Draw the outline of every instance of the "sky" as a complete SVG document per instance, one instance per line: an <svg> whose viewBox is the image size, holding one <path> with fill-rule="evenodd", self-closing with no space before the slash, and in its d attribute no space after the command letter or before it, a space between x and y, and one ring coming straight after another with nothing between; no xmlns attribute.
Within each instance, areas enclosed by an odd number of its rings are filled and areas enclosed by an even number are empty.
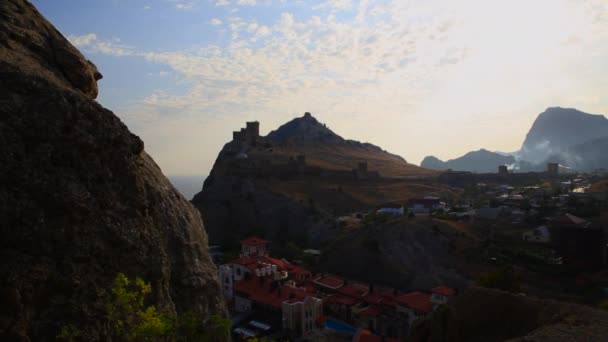
<svg viewBox="0 0 608 342"><path fill-rule="evenodd" d="M608 0L379 0L327 0L305 1L268 0L32 0L37 7L85 56L95 63L105 78L99 81L100 94L97 100L115 113L145 142L146 149L167 175L208 174L220 149L246 121L259 120L262 135L308 111L344 138L373 143L416 164L429 154L446 160L480 148L509 152L518 150L536 116L550 106L572 107L593 114L608 114Z"/></svg>

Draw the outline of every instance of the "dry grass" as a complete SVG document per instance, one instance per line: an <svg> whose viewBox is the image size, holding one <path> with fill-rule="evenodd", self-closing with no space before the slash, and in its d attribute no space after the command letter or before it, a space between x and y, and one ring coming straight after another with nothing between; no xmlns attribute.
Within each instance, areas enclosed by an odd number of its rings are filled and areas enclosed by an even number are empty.
<svg viewBox="0 0 608 342"><path fill-rule="evenodd" d="M608 192L608 179L604 179L597 182L593 183L588 191L591 192Z"/></svg>
<svg viewBox="0 0 608 342"><path fill-rule="evenodd" d="M389 153L363 147L346 145L345 146L327 145L303 146L283 146L273 148L274 160L286 160L290 156L294 156L300 154L305 154L307 165L316 166L330 170L351 170L357 167L358 163L362 161L367 161L369 171L378 171L382 177L397 178L402 178L416 176L429 176L439 174L436 170L425 169L415 165L408 163L400 157Z"/></svg>
<svg viewBox="0 0 608 342"><path fill-rule="evenodd" d="M422 183L408 180L382 181L357 181L347 180L340 182L306 178L301 179L284 181L274 180L264 180L264 185L269 187L271 191L299 200L306 201L312 200L321 207L327 208L338 214L342 214L370 209L384 203L393 202L403 203L409 198L433 195L453 195L459 191L442 184L434 183Z"/></svg>

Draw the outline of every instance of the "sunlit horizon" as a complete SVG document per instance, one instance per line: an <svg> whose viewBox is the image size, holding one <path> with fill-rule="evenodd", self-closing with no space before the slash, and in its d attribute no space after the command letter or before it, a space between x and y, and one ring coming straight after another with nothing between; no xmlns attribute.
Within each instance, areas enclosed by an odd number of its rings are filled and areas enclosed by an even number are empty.
<svg viewBox="0 0 608 342"><path fill-rule="evenodd" d="M116 113L146 143L146 148L166 174L208 174L220 149L246 121L259 120L262 135L308 111L342 137L372 143L417 165L427 154L446 160L479 149L509 152L518 150L537 115L548 107L568 107L594 114L608 114L608 81L603 75L608 68L608 4L601 0L577 1L564 0L492 2L486 1L322 1L184 0L76 2L35 0L33 4L97 66L105 78L99 81L99 102Z"/></svg>

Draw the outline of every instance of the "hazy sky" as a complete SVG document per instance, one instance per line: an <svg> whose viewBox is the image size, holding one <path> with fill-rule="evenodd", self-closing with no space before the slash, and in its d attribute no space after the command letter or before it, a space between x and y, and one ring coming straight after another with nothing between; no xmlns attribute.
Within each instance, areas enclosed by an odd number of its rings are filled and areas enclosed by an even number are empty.
<svg viewBox="0 0 608 342"><path fill-rule="evenodd" d="M116 113L145 142L146 148L166 174L207 174L223 144L231 139L232 132L249 120L260 120L262 135L307 110L343 137L374 143L417 164L427 155L449 159L480 148L505 151L518 150L535 116L549 106L573 107L591 113L608 114L608 0L489 0L301 1L265 0L33 0L40 11L102 71L99 102Z"/></svg>

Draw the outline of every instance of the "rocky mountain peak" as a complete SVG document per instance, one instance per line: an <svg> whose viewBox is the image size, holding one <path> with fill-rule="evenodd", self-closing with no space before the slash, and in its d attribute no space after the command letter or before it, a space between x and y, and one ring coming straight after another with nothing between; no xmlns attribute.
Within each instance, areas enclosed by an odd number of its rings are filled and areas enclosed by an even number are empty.
<svg viewBox="0 0 608 342"><path fill-rule="evenodd" d="M571 146L578 145L593 139L608 137L608 119L603 115L596 115L583 112L573 108L551 107L538 115L526 137L520 152L520 157L525 160L535 163L543 162L547 157L553 154L559 154Z"/></svg>
<svg viewBox="0 0 608 342"><path fill-rule="evenodd" d="M43 77L57 86L78 90L90 98L96 98L98 93L97 81L103 77L93 63L85 58L75 47L40 14L32 4L26 1L8 0L0 3L0 39L3 43L2 52L2 60L5 70L23 75Z"/></svg>
<svg viewBox="0 0 608 342"><path fill-rule="evenodd" d="M284 143L290 141L313 143L335 143L344 142L344 139L336 134L324 124L320 122L310 113L306 112L303 116L294 119L281 126L268 134L267 138L276 143Z"/></svg>

